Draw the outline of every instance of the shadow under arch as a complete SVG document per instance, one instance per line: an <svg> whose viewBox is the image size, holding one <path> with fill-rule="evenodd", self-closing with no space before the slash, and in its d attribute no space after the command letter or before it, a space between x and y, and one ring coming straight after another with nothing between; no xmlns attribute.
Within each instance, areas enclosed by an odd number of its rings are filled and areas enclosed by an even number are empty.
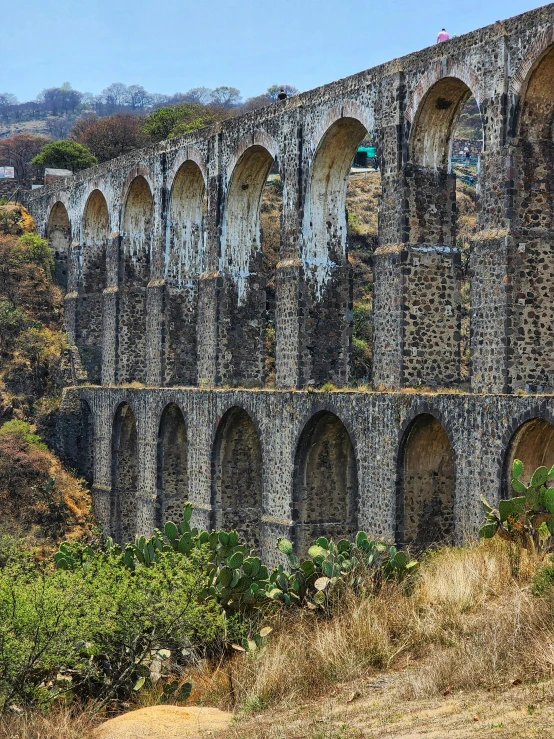
<svg viewBox="0 0 554 739"><path fill-rule="evenodd" d="M399 448L397 478L396 517L396 544L422 549L434 544L451 542L455 534L455 481L456 475L454 454L449 437L440 420L430 413L421 413L410 422L404 432Z"/></svg>
<svg viewBox="0 0 554 739"><path fill-rule="evenodd" d="M54 278L56 283L65 291L68 286L68 265L69 251L71 244L71 226L67 208L59 199L53 206L50 212L48 220L47 231L48 241L54 257Z"/></svg>
<svg viewBox="0 0 554 739"><path fill-rule="evenodd" d="M185 159L178 168L172 183L169 206L169 217L167 225L164 276L166 288L166 303L164 311L163 356L163 374L166 386L193 385L197 383L197 330L198 308L198 282L205 265L204 228L206 205L204 174L198 163L191 159Z"/></svg>
<svg viewBox="0 0 554 739"><path fill-rule="evenodd" d="M211 524L213 528L226 530L235 529L250 548L257 552L260 548L261 521L263 501L263 461L260 441L257 429L251 416L242 408L234 406L225 413L220 422L216 432L212 450Z"/></svg>
<svg viewBox="0 0 554 739"><path fill-rule="evenodd" d="M109 213L105 197L99 189L94 189L88 197L83 214L77 303L75 313L75 344L79 351L81 365L86 371L89 382L96 384L101 384L103 329L103 291L107 286L107 250L110 233Z"/></svg>
<svg viewBox="0 0 554 739"><path fill-rule="evenodd" d="M153 194L145 177L139 174L132 181L128 189L122 216L122 228L119 259L118 332L117 382L146 381L146 294L150 273L150 258L152 238L153 210Z"/></svg>
<svg viewBox="0 0 554 739"><path fill-rule="evenodd" d="M187 429L183 414L178 405L170 402L165 408L162 414L159 425L157 455L157 491L155 521L155 526L161 529L169 519L177 523L181 520L184 506L188 499L188 448Z"/></svg>
<svg viewBox="0 0 554 739"><path fill-rule="evenodd" d="M504 455L502 474L501 496L507 498L515 495L511 487L513 460L518 459L523 462L524 470L520 479L528 485L534 472L539 466L546 466L549 470L554 464L554 423L540 417L536 417L525 421L518 427L512 435Z"/></svg>
<svg viewBox="0 0 554 739"><path fill-rule="evenodd" d="M355 534L357 525L358 491L358 480L355 453L349 433L340 418L331 411L321 410L310 418L303 429L296 447L293 477L293 511L295 552L305 554L313 540L322 535L336 539L349 538Z"/></svg>
<svg viewBox="0 0 554 739"><path fill-rule="evenodd" d="M112 427L111 464L112 495L111 518L111 534L118 543L124 544L133 540L136 532L136 499L138 491L139 468L138 463L138 440L136 419L131 406L126 402L122 402L118 407L115 413Z"/></svg>
<svg viewBox="0 0 554 739"><path fill-rule="evenodd" d="M263 258L261 246L260 213L264 187L275 158L265 146L255 143L243 151L231 172L225 200L221 238L220 270L231 278L225 281L226 307L229 328L225 330L222 340L225 346L225 351L230 358L222 367L222 380L232 385L249 387L262 385L265 377L266 309L266 280L263 273Z"/></svg>

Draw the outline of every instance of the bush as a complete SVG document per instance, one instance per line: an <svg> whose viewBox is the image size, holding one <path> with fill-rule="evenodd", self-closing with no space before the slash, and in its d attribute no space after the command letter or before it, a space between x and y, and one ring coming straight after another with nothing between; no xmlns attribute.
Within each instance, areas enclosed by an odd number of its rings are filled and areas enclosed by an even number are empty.
<svg viewBox="0 0 554 739"><path fill-rule="evenodd" d="M75 571L55 571L36 565L32 569L11 562L0 573L0 708L13 704L43 704L61 696L92 700L98 706L112 699L128 699L136 686L166 673L181 674L198 657L219 654L229 625L215 602L198 603L196 595L206 584L206 568L202 551L186 559L170 550L159 557L156 568L141 568L133 573L109 553L90 562L88 567Z"/></svg>
<svg viewBox="0 0 554 739"><path fill-rule="evenodd" d="M50 248L47 241L35 233L26 233L19 238L12 249L10 256L10 265L15 267L24 264L35 264L43 270L45 277L50 278L54 267L54 259Z"/></svg>

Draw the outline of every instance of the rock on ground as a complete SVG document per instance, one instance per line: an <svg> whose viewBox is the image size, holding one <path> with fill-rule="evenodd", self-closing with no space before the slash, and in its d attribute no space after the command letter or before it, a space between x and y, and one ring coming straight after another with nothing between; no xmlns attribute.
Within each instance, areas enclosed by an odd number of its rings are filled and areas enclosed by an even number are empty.
<svg viewBox="0 0 554 739"><path fill-rule="evenodd" d="M137 710L121 715L102 724L93 731L90 739L181 739L185 737L207 737L212 732L226 728L230 725L232 714L208 707L155 706Z"/></svg>

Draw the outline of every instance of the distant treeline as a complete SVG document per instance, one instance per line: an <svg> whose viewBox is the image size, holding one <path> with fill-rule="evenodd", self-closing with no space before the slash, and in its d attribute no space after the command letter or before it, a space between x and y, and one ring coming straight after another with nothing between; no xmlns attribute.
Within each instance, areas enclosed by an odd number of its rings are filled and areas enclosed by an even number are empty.
<svg viewBox="0 0 554 739"><path fill-rule="evenodd" d="M212 89L202 87L192 88L186 92L169 95L148 92L142 85L127 85L117 82L111 84L98 95L73 89L70 83L67 82L60 86L45 89L32 101L20 103L12 93L0 93L0 122L4 124L20 123L32 120L39 120L51 117L77 117L86 112L102 117L120 113L143 113L162 106L173 105L186 102L225 108L242 108L251 109L265 105L276 100L280 89L284 87L289 95L297 93L297 89L289 85L272 85L265 93L243 102L240 91L236 87L222 86Z"/></svg>

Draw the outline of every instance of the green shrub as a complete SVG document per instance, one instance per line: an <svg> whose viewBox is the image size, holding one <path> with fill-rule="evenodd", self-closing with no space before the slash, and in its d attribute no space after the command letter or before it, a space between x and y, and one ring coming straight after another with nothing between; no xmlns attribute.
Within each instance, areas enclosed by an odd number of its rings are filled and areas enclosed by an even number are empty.
<svg viewBox="0 0 554 739"><path fill-rule="evenodd" d="M35 446L40 449L46 450L47 446L42 441L39 435L31 432L29 423L21 420L13 419L3 423L0 429L0 437L13 436L17 437L27 444Z"/></svg>
<svg viewBox="0 0 554 739"><path fill-rule="evenodd" d="M554 586L554 558L550 556L550 563L544 567L534 576L532 590L535 595L543 595L549 591L551 591Z"/></svg>
<svg viewBox="0 0 554 739"><path fill-rule="evenodd" d="M37 566L30 570L18 564L8 564L0 573L0 709L9 705L47 703L60 695L73 696L85 701L93 700L97 706L113 699L128 700L134 689L167 674L185 674L188 667L196 658L220 654L226 637L241 638L241 632L232 619L227 619L214 601L199 602L196 594L207 585L205 555L200 549L187 558L169 550L160 554L155 568L143 567L133 571L124 566L118 557L109 553L88 562L88 567L73 571L44 569ZM175 692L177 686L171 683L166 693Z"/></svg>

